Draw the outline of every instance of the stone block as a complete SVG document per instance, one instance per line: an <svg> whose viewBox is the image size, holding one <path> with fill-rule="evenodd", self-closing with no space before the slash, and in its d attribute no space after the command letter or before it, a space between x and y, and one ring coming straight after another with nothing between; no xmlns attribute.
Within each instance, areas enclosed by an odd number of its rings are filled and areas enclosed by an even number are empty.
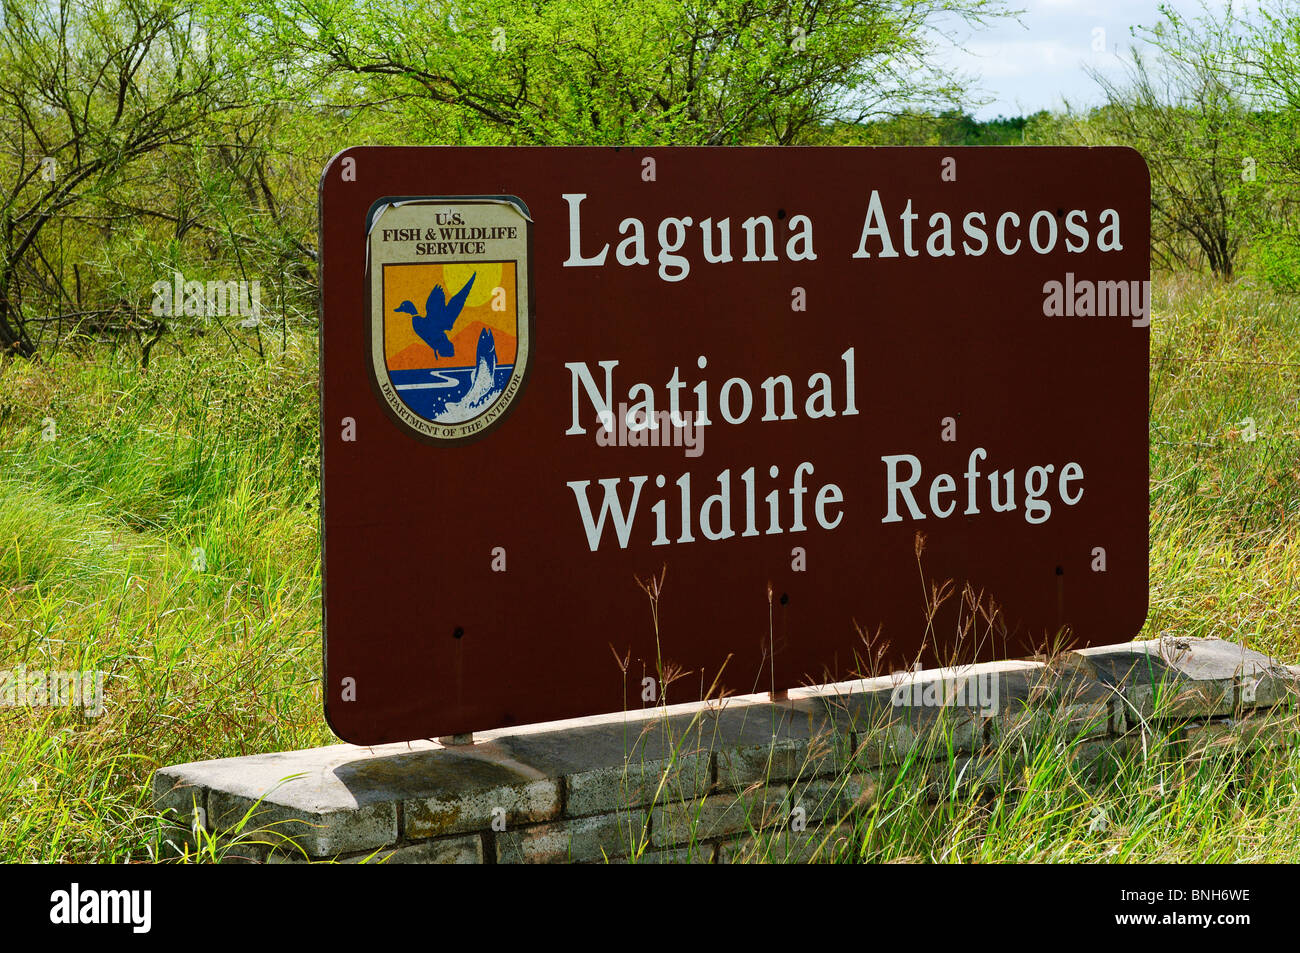
<svg viewBox="0 0 1300 953"><path fill-rule="evenodd" d="M1151 717L1187 719L1232 715L1243 702L1248 707L1263 707L1280 701L1295 689L1296 681L1288 670L1261 653L1219 638L1166 638L1082 649L1070 654L1080 667L1101 682L1115 687L1124 695L1126 723L1132 727Z"/></svg>
<svg viewBox="0 0 1300 953"><path fill-rule="evenodd" d="M740 794L718 794L694 801L657 807L652 813L651 842L655 847L671 847L697 843L744 832L757 831L765 827L780 826L788 821L790 806L787 802L788 787L784 786L755 787Z"/></svg>
<svg viewBox="0 0 1300 953"><path fill-rule="evenodd" d="M619 812L590 817L564 820L499 833L494 837L497 863L540 863L595 862L626 857L646 845L645 827L646 817L645 813Z"/></svg>
<svg viewBox="0 0 1300 953"><path fill-rule="evenodd" d="M424 798L409 799L403 802L404 834L409 839L418 840L451 834L491 829L494 823L504 823L507 828L557 817L560 812L560 780L549 778L523 780L515 773L490 762L480 762L474 769L499 773L496 785L467 786Z"/></svg>
<svg viewBox="0 0 1300 953"><path fill-rule="evenodd" d="M330 863L353 864L480 864L484 862L483 842L480 835L463 835L433 839L386 849L358 852L323 860L312 860L300 852L270 853L265 862L272 864Z"/></svg>
<svg viewBox="0 0 1300 953"><path fill-rule="evenodd" d="M312 857L324 857L351 851L371 849L394 844L398 836L396 803L376 803L336 809L291 806L269 799L258 800L214 789L209 795L209 822L218 837L250 847L259 845L269 849L283 849L291 841Z"/></svg>

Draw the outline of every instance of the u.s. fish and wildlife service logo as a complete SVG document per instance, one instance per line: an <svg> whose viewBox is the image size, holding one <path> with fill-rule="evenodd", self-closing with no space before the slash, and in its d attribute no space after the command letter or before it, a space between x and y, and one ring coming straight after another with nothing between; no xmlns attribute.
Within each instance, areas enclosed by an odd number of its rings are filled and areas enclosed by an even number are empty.
<svg viewBox="0 0 1300 953"><path fill-rule="evenodd" d="M509 196L392 198L376 202L369 217L368 250L370 368L375 386L391 418L418 439L436 443L452 443L479 437L502 419L520 393L526 378L532 341L531 262L531 220L522 201Z"/></svg>

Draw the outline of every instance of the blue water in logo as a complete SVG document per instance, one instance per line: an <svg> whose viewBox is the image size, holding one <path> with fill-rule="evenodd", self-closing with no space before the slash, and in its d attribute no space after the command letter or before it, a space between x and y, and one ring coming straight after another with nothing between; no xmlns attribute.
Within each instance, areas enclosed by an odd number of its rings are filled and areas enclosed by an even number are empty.
<svg viewBox="0 0 1300 953"><path fill-rule="evenodd" d="M471 419L490 407L509 380L513 370L513 364L496 366L493 372L483 363L474 368L390 370L389 376L400 397L415 413L430 421L448 423ZM467 402L472 390L474 394Z"/></svg>

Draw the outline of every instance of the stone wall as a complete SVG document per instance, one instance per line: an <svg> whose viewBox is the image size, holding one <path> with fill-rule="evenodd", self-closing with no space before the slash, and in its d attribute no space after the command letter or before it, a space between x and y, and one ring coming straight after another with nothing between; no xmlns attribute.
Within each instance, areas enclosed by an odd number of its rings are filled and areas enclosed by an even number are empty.
<svg viewBox="0 0 1300 953"><path fill-rule="evenodd" d="M932 785L934 796L956 784L999 790L1017 740L1057 732L1082 771L1105 772L1107 762L1143 751L1157 737L1184 759L1226 748L1284 744L1293 727L1298 670L1218 639L1165 639L1080 650L1047 662L1004 661L794 689L787 699L748 696L480 733L472 745L446 747L431 740L367 748L348 745L185 764L160 769L154 777L154 794L168 840L179 854L206 839L224 861L444 863L585 862L725 862L752 858L818 860L832 855L853 817L905 763L917 785Z"/></svg>

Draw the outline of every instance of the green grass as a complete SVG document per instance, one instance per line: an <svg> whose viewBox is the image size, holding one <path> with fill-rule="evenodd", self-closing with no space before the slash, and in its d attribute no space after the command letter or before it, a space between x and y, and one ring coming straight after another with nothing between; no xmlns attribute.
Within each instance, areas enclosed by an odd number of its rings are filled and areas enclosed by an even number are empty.
<svg viewBox="0 0 1300 953"><path fill-rule="evenodd" d="M1239 641L1293 663L1300 657L1300 297L1284 298L1242 282L1227 286L1180 277L1159 282L1154 299L1151 393L1151 595L1147 634L1170 631L1185 636L1213 635ZM1248 417L1256 424L1253 441L1243 429Z"/></svg>
<svg viewBox="0 0 1300 953"><path fill-rule="evenodd" d="M106 671L106 713L94 719L74 710L0 707L0 861L118 861L147 858L159 847L145 797L150 773L163 764L322 744L332 740L320 713L317 367L314 337L292 335L263 362L235 355L215 337L182 340L184 353L157 350L146 375L129 354L63 351L42 362L0 362L0 668ZM1291 662L1300 661L1300 302L1248 286L1177 277L1158 282L1152 343L1151 613L1144 634L1215 635L1235 639ZM1080 784L1063 740L1035 739L1001 800L967 793L956 775L934 779L947 794L936 806L919 797L916 776L877 777L855 827L837 829L836 860L1300 860L1300 847L1285 833L1296 821L1300 772L1295 758L1200 761L1173 780L1157 760L1143 760L1100 788ZM1256 422L1254 441L1239 432L1247 416Z"/></svg>
<svg viewBox="0 0 1300 953"><path fill-rule="evenodd" d="M1273 716L1286 735L1285 746L1273 749L1227 744L1192 751L1174 730L1149 733L1146 748L1100 753L1087 743L1080 728L1052 720L1041 730L998 738L975 760L952 751L940 734L900 765L870 766L858 762L836 780L843 791L851 784L857 801L839 824L826 824L797 837L787 832L783 817L769 818L770 827L756 830L738 857L747 862L815 861L822 862L1002 862L1231 863L1294 862L1300 854L1296 832L1300 803L1296 760L1300 752L1300 726L1292 703Z"/></svg>
<svg viewBox="0 0 1300 953"><path fill-rule="evenodd" d="M160 359L146 376L127 356L58 354L47 363L9 362L0 369L0 668L103 670L107 711L99 719L52 708L0 708L0 861L116 861L147 856L153 840L144 793L150 773L160 764L322 744L331 740L320 714L320 589L317 511L316 360L314 338L302 338L266 364L244 365L215 343L187 342L188 356Z"/></svg>

